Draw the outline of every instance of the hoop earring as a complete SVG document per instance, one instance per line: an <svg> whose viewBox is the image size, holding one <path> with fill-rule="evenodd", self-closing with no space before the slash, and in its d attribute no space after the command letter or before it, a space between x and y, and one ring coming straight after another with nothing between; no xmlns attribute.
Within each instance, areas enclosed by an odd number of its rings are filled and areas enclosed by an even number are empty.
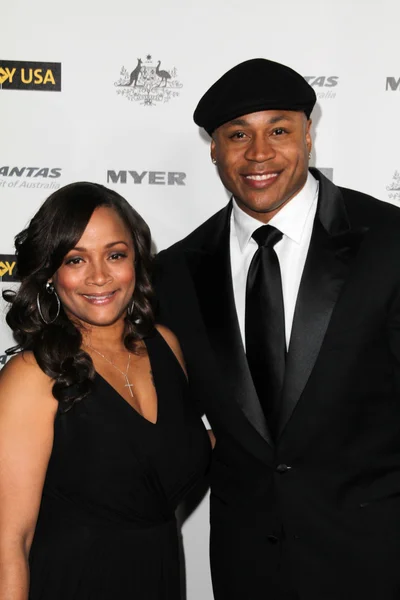
<svg viewBox="0 0 400 600"><path fill-rule="evenodd" d="M130 317L133 313L134 308L135 304L134 300L132 300L131 304L128 306L127 313Z"/></svg>
<svg viewBox="0 0 400 600"><path fill-rule="evenodd" d="M43 322L47 325L54 323L58 317L60 313L61 303L52 283L48 281L45 286L46 291L50 294L54 294L57 302L57 312L55 316L52 320L46 320L44 316L41 308L40 299L40 292L37 293L36 302L39 314Z"/></svg>

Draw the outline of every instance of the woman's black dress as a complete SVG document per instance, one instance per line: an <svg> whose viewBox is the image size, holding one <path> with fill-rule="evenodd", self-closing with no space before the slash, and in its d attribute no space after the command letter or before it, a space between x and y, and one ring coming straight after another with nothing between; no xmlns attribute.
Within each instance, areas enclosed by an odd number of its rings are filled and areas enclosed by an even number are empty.
<svg viewBox="0 0 400 600"><path fill-rule="evenodd" d="M56 416L53 449L47 472L40 512L30 555L31 584L29 600L178 600L180 596L179 554L175 512L177 505L205 472L210 458L210 443L206 432L188 397L188 386L183 372L172 351L159 333L155 332L146 342L158 399L157 424L152 424L131 407L100 375L96 375L93 394L75 404L70 411Z"/></svg>

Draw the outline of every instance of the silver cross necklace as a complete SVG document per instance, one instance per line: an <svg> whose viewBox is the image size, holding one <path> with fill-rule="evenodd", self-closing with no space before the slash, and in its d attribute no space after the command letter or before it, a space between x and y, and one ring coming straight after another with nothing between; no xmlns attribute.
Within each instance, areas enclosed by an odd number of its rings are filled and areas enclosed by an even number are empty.
<svg viewBox="0 0 400 600"><path fill-rule="evenodd" d="M124 372L118 367L109 359L100 352L94 348L90 345L86 343L85 345L92 349L95 352L122 374L125 380L125 387L128 387L130 395L133 399L134 395L132 389L133 385L129 380L128 375L130 364L131 355L132 354L128 353L128 361L127 366L125 372Z"/></svg>

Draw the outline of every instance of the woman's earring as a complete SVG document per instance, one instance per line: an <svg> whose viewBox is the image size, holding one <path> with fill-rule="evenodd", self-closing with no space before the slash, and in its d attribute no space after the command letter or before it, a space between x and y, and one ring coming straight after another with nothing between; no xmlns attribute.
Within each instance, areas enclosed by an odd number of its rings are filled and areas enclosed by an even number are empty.
<svg viewBox="0 0 400 600"><path fill-rule="evenodd" d="M133 313L135 303L133 299L131 303L128 307L127 312L127 313L130 317Z"/></svg>
<svg viewBox="0 0 400 600"><path fill-rule="evenodd" d="M45 286L46 291L50 294L54 294L57 304L57 310L56 314L54 318L48 320L44 317L40 301L40 292L37 293L36 302L39 314L43 322L47 325L54 323L58 317L60 313L61 303L52 283L48 281Z"/></svg>
<svg viewBox="0 0 400 600"><path fill-rule="evenodd" d="M215 166L217 164L217 160L214 158L212 158L212 162Z"/></svg>

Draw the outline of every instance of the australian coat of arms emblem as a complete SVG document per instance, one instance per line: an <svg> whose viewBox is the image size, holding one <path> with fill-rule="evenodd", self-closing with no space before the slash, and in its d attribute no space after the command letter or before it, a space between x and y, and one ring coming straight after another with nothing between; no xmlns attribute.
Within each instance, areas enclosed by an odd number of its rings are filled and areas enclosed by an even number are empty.
<svg viewBox="0 0 400 600"><path fill-rule="evenodd" d="M392 183L388 186L386 188L389 193L388 194L389 199L396 201L400 201L400 172L396 170L394 174Z"/></svg>
<svg viewBox="0 0 400 600"><path fill-rule="evenodd" d="M163 61L153 59L152 55L147 55L145 61L138 57L136 66L131 70L127 69L123 66L120 72L120 79L113 84L118 88L116 93L124 96L129 100L138 102L146 106L153 106L159 103L163 103L167 102L172 98L179 96L179 91L182 85L177 79L177 71L175 67L171 68L161 68Z"/></svg>

